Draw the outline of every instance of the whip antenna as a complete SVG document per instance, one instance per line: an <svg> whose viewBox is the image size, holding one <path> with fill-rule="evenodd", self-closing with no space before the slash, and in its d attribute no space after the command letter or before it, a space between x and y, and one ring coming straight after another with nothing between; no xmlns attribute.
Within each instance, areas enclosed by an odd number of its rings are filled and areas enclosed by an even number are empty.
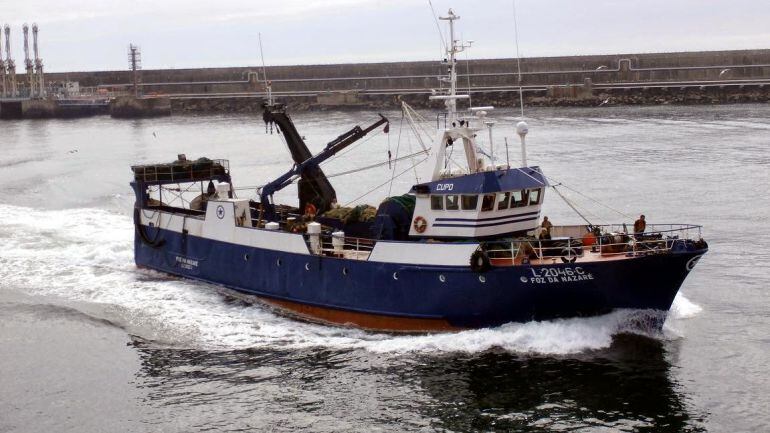
<svg viewBox="0 0 770 433"><path fill-rule="evenodd" d="M517 12L516 14L516 0L512 0L513 6L514 29L515 37L516 56L517 60L518 78L518 82L520 101L521 118L524 119L524 106L523 97L522 78L520 57L518 37Z"/></svg>
<svg viewBox="0 0 770 433"><path fill-rule="evenodd" d="M446 43L438 21L438 17L432 4L432 0L428 0L429 5L438 31L441 44L441 48L442 54L443 56L443 53L446 49Z"/></svg>
<svg viewBox="0 0 770 433"><path fill-rule="evenodd" d="M269 106L274 104L272 94L272 88L271 83L268 79L267 76L265 63L263 50L261 37L261 33L258 33L260 51L264 81L267 93L268 101Z"/></svg>

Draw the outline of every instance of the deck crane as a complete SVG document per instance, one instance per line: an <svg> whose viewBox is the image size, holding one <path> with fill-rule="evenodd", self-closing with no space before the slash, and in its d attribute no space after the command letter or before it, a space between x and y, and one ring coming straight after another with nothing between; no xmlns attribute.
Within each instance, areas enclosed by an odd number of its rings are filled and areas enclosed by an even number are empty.
<svg viewBox="0 0 770 433"><path fill-rule="evenodd" d="M275 219L275 210L271 199L274 193L281 190L291 184L296 177L300 178L298 185L298 192L300 209L305 212L307 205L312 205L319 215L332 208L333 203L336 199L336 192L326 176L320 168L320 164L377 128L389 122L384 116L380 115L380 119L365 129L357 126L328 143L323 150L314 156L310 151L285 110L284 104L275 104L265 104L263 118L266 124L275 125L284 137L295 164L289 171L271 182L263 186L259 192L261 205L264 212L264 218L269 221Z"/></svg>

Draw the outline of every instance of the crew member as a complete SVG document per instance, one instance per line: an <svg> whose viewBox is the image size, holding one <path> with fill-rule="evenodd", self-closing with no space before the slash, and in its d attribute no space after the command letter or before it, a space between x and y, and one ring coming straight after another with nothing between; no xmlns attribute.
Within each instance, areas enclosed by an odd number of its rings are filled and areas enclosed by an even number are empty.
<svg viewBox="0 0 770 433"><path fill-rule="evenodd" d="M634 233L637 234L643 234L646 228L645 214L644 216L643 214L635 221L634 226Z"/></svg>
<svg viewBox="0 0 770 433"><path fill-rule="evenodd" d="M544 216L543 220L541 224L541 228L540 239L545 239L550 240L551 238L551 230L553 226L551 222L549 220L547 216Z"/></svg>

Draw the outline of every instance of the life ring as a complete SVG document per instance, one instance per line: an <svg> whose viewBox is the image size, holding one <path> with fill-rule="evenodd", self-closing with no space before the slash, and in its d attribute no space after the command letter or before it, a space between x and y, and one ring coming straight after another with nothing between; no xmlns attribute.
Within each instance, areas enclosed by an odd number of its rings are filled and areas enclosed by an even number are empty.
<svg viewBox="0 0 770 433"><path fill-rule="evenodd" d="M416 232L422 234L420 233L424 233L427 230L428 224L425 218L421 216L417 216L414 220L413 226Z"/></svg>
<svg viewBox="0 0 770 433"><path fill-rule="evenodd" d="M491 267L491 263L489 258L485 252L480 250L477 250L471 255L470 260L470 265L471 269L475 272L484 272L488 271Z"/></svg>
<svg viewBox="0 0 770 433"><path fill-rule="evenodd" d="M563 263L574 263L577 259L578 255L578 251L576 249L572 248L565 248L561 251L562 255L561 259Z"/></svg>

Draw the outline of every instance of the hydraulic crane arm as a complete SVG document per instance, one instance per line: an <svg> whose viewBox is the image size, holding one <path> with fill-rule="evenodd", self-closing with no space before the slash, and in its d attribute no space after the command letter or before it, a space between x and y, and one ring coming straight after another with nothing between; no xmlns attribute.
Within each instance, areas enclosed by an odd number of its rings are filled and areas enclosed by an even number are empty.
<svg viewBox="0 0 770 433"><path fill-rule="evenodd" d="M381 119L364 129L357 126L328 143L320 153L314 156L310 152L288 116L284 111L283 104L265 105L263 117L266 123L273 123L279 127L285 138L295 163L291 170L261 188L260 199L267 220L271 220L275 218L274 208L271 199L274 193L290 185L295 177L300 176L300 181L298 187L300 209L304 210L307 204L313 204L319 214L329 210L336 197L336 193L321 169L320 164L382 125L388 123L388 119L381 115Z"/></svg>

